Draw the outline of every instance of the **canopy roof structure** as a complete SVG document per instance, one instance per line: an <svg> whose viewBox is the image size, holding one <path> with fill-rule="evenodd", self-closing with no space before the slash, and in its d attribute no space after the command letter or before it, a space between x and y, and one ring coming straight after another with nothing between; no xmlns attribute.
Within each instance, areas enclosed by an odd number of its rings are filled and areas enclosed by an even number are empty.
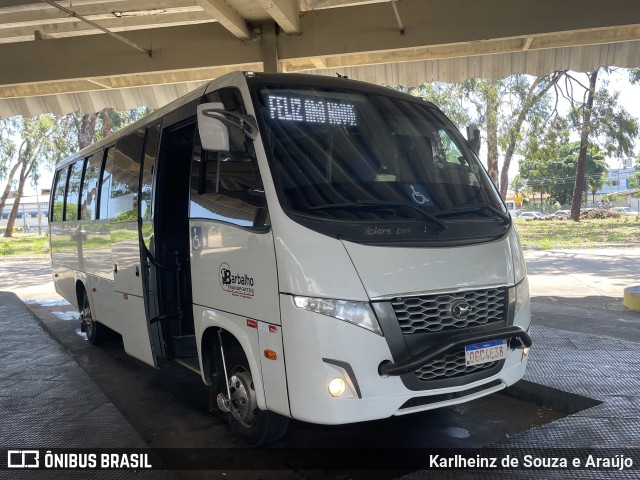
<svg viewBox="0 0 640 480"><path fill-rule="evenodd" d="M601 66L640 67L640 5L637 0L484 0L480 1L460 0L3 0L0 4L0 119L19 114L30 116L46 112L62 114L77 110L92 112L109 106L120 110L145 105L156 109L211 79L233 70L304 72L326 75L338 74L379 84L413 86L429 81L455 82L474 77L497 79L518 73L544 75L556 70L590 71Z"/></svg>

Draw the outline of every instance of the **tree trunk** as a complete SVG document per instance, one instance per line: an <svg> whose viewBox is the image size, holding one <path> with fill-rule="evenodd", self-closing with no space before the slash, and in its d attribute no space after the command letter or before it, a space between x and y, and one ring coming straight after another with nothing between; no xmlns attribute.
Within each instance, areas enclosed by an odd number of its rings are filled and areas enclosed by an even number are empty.
<svg viewBox="0 0 640 480"><path fill-rule="evenodd" d="M585 180L585 169L589 135L590 123L594 100L598 71L597 70L589 74L589 87L587 101L583 111L583 116L581 128L579 155L576 170L576 176L571 209L571 219L575 221L579 221L580 215L580 209Z"/></svg>
<svg viewBox="0 0 640 480"><path fill-rule="evenodd" d="M492 95L493 91L487 96L486 113L487 137L487 169L490 177L496 187L499 188L498 152L498 116L499 100L497 95Z"/></svg>
<svg viewBox="0 0 640 480"><path fill-rule="evenodd" d="M13 229L17 216L19 209L22 194L26 180L26 178L22 179L19 180L19 184L14 203L8 218L5 232L3 236L8 238L12 237Z"/></svg>
<svg viewBox="0 0 640 480"><path fill-rule="evenodd" d="M17 170L20 165L19 162L14 165L9 173L6 184L5 189L0 199L0 215L3 212L6 202L11 190L11 186L13 181L13 177L14 177Z"/></svg>
<svg viewBox="0 0 640 480"><path fill-rule="evenodd" d="M109 135L112 131L112 127L111 116L114 110L113 108L108 107L99 112L102 117L102 127L101 131L102 135L102 139Z"/></svg>
<svg viewBox="0 0 640 480"><path fill-rule="evenodd" d="M8 218L6 229L4 236L8 238L12 237L12 233L16 218L19 210L21 198L23 194L25 184L35 164L37 157L28 162L24 161L20 162L21 168L18 186L13 206Z"/></svg>
<svg viewBox="0 0 640 480"><path fill-rule="evenodd" d="M90 145L94 142L95 134L95 128L97 117L97 113L90 113L82 116L81 122L78 134L78 144L80 150Z"/></svg>

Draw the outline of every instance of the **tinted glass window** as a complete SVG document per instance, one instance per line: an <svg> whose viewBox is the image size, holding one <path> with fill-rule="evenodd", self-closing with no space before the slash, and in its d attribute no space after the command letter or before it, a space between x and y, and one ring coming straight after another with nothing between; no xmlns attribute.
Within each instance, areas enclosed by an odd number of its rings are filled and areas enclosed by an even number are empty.
<svg viewBox="0 0 640 480"><path fill-rule="evenodd" d="M99 219L109 219L109 209L110 189L113 173L113 164L114 148L110 147L107 151L101 178L100 186L99 209Z"/></svg>
<svg viewBox="0 0 640 480"><path fill-rule="evenodd" d="M64 200L66 184L67 174L68 170L69 169L65 168L57 172L56 179L54 190L52 213L52 221L59 222L63 220L64 206Z"/></svg>
<svg viewBox="0 0 640 480"><path fill-rule="evenodd" d="M141 129L117 141L113 163L110 200L109 205L109 218L118 221L129 221L137 219L140 165L144 139L144 130Z"/></svg>
<svg viewBox="0 0 640 480"><path fill-rule="evenodd" d="M140 197L141 207L141 218L148 219L152 218L152 187L153 175L160 134L160 124L147 128L147 134L144 153L143 175L141 185L141 193Z"/></svg>
<svg viewBox="0 0 640 480"><path fill-rule="evenodd" d="M257 163L252 157L245 158L214 152L203 152L196 147L192 169L190 212L190 218L202 218L223 221L246 227L262 227L268 224L268 219L265 199Z"/></svg>
<svg viewBox="0 0 640 480"><path fill-rule="evenodd" d="M102 150L89 157L86 161L81 197L81 220L95 220L97 217L97 209L96 211L99 182L99 177L102 160Z"/></svg>
<svg viewBox="0 0 640 480"><path fill-rule="evenodd" d="M66 196L65 211L64 219L67 221L72 220L78 220L78 205L83 166L84 160L80 160L71 165L70 170Z"/></svg>

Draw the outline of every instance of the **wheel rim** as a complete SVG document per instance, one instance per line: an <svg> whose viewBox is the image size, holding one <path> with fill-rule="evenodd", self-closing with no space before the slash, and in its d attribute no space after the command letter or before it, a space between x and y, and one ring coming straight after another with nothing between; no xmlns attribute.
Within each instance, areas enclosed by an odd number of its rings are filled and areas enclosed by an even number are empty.
<svg viewBox="0 0 640 480"><path fill-rule="evenodd" d="M250 373L245 369L240 367L234 371L229 379L230 402L231 412L232 416L236 419L239 424L246 428L252 427L255 423L257 416L257 405L254 387Z"/></svg>
<svg viewBox="0 0 640 480"><path fill-rule="evenodd" d="M88 337L92 335L94 331L94 322L92 316L88 299L85 292L83 300L83 307L80 313L81 320L85 326L85 331Z"/></svg>

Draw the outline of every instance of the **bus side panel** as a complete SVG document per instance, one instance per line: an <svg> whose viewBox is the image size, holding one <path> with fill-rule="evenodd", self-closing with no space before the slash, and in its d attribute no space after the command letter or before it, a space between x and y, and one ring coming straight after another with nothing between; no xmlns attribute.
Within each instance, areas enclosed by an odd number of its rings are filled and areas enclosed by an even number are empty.
<svg viewBox="0 0 640 480"><path fill-rule="evenodd" d="M152 366L155 366L155 359L152 350L145 315L144 301L142 297L124 294L116 292L115 300L121 305L120 311L127 312L122 320L124 349L130 355Z"/></svg>
<svg viewBox="0 0 640 480"><path fill-rule="evenodd" d="M114 291L114 281L95 276L90 276L91 296L94 310L93 311L96 320L117 332L122 334L123 330L123 323L127 315L119 310L118 294Z"/></svg>
<svg viewBox="0 0 640 480"><path fill-rule="evenodd" d="M287 381L286 376L284 352L281 327L263 322L258 322L259 342L260 352L263 352L260 357L261 361L261 367L265 393L266 407L270 410L287 416L291 415L289 408L289 400L287 392ZM268 350L276 353L276 359L268 359L264 353Z"/></svg>
<svg viewBox="0 0 640 480"><path fill-rule="evenodd" d="M273 233L256 233L245 229L219 222L191 218L190 223L191 257L190 265L192 278L193 303L230 312L250 318L274 324L280 324L278 289Z"/></svg>
<svg viewBox="0 0 640 480"><path fill-rule="evenodd" d="M84 266L84 271L93 275L109 280L113 280L113 265L111 245L110 223L109 220L98 220L96 221L83 223L82 262Z"/></svg>
<svg viewBox="0 0 640 480"><path fill-rule="evenodd" d="M155 367L155 360L152 350L142 291L141 262L137 222L133 221L115 222L111 223L112 254L114 265L114 287L115 291L114 302L120 314L120 324L125 350L128 354L150 365Z"/></svg>
<svg viewBox="0 0 640 480"><path fill-rule="evenodd" d="M57 293L71 304L77 307L77 302L75 286L74 271L70 268L71 258L75 255L75 251L70 251L74 246L71 242L66 225L62 222L56 222L51 224L50 235L50 248L54 286Z"/></svg>
<svg viewBox="0 0 640 480"><path fill-rule="evenodd" d="M52 270L54 282L54 286L57 293L76 308L78 307L76 295L74 271L56 262L52 263Z"/></svg>

